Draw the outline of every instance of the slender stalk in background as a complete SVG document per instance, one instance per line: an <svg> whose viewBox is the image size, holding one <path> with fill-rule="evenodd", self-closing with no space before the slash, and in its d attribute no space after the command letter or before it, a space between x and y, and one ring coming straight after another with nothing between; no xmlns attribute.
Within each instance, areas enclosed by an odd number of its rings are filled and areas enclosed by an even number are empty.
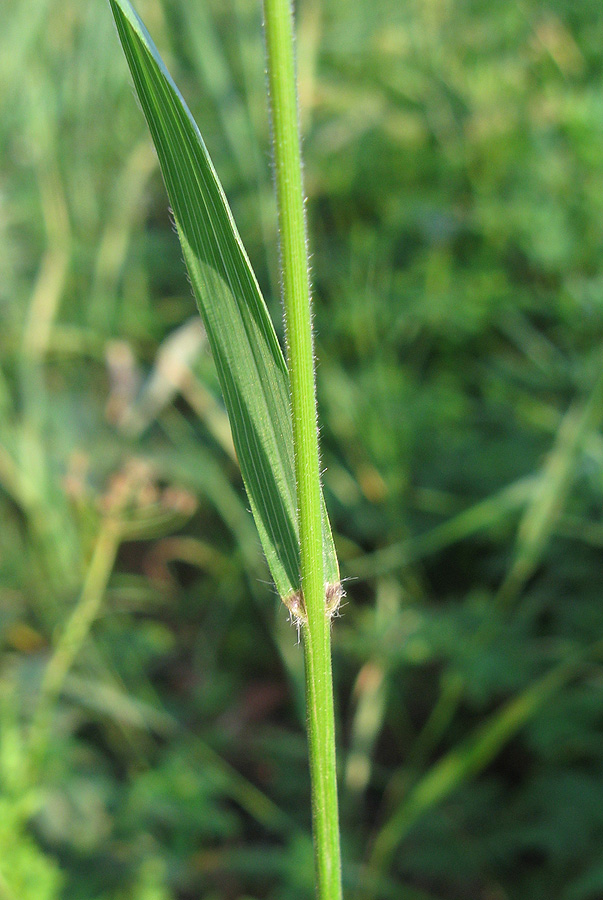
<svg viewBox="0 0 603 900"><path fill-rule="evenodd" d="M44 673L37 706L31 726L29 749L31 767L34 772L46 750L54 706L72 666L87 638L101 607L121 541L121 522L120 517L108 514L102 522L79 600L67 621Z"/></svg>
<svg viewBox="0 0 603 900"><path fill-rule="evenodd" d="M293 37L293 17L289 0L264 0L264 10L280 236L282 278L287 334L297 491L303 609L306 620L303 630L315 856L318 896L323 900L341 897L340 857L330 636L330 614L327 608L323 554L321 498L310 288L303 195L299 122Z"/></svg>

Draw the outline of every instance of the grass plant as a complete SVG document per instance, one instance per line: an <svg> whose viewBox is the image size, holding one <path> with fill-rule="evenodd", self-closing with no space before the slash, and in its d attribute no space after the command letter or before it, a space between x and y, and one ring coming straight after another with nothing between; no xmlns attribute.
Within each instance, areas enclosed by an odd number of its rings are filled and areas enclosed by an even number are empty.
<svg viewBox="0 0 603 900"><path fill-rule="evenodd" d="M277 590L303 636L317 892L321 900L341 898L341 876L330 633L331 621L339 605L342 592L331 530L322 495L320 478L310 283L304 204L292 12L289 0L265 0L264 9L272 120L288 361L286 366L276 336L221 187L197 127L140 19L127 0L110 0L118 32L158 154L183 251L220 378L245 485Z"/></svg>

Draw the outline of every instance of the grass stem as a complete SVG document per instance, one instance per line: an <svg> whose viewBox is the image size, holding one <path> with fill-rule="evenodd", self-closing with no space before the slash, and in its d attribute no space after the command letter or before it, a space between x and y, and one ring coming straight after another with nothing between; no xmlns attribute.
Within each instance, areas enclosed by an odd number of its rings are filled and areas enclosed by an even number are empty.
<svg viewBox="0 0 603 900"><path fill-rule="evenodd" d="M292 12L289 0L264 0L265 26L273 133L284 303L286 320L296 474L302 586L306 620L304 627L305 672L317 893L320 900L336 900L341 897L341 881L330 633L330 615L326 607L319 458L310 286L304 206Z"/></svg>

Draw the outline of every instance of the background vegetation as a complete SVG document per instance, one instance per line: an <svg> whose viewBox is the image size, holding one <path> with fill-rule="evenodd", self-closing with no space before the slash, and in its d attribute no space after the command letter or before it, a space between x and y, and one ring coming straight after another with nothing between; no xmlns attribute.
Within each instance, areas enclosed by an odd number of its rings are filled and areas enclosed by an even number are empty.
<svg viewBox="0 0 603 900"><path fill-rule="evenodd" d="M435 0L299 0L298 17L301 91L314 273L325 488L349 595L333 633L346 895L406 900L595 900L603 895L602 515L603 481L603 20L596 2ZM300 647L270 584L242 490L212 363L196 316L154 157L105 2L8 0L0 44L0 896L4 900L225 900L311 897L312 873ZM203 130L276 321L280 322L260 6L256 0L139 0L138 6Z"/></svg>

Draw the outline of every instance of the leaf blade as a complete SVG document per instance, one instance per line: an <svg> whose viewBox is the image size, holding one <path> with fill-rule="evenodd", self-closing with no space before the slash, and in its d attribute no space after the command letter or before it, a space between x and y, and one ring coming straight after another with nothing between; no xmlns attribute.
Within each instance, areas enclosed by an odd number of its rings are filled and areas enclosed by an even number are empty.
<svg viewBox="0 0 603 900"><path fill-rule="evenodd" d="M298 524L287 366L265 304L221 186L200 133L185 102L171 78L143 24L127 0L109 0L119 36L156 149L196 300L207 332L227 408L242 475L267 561L279 595L286 597L300 590ZM323 549L326 581L338 583L338 567L328 518L323 499Z"/></svg>

